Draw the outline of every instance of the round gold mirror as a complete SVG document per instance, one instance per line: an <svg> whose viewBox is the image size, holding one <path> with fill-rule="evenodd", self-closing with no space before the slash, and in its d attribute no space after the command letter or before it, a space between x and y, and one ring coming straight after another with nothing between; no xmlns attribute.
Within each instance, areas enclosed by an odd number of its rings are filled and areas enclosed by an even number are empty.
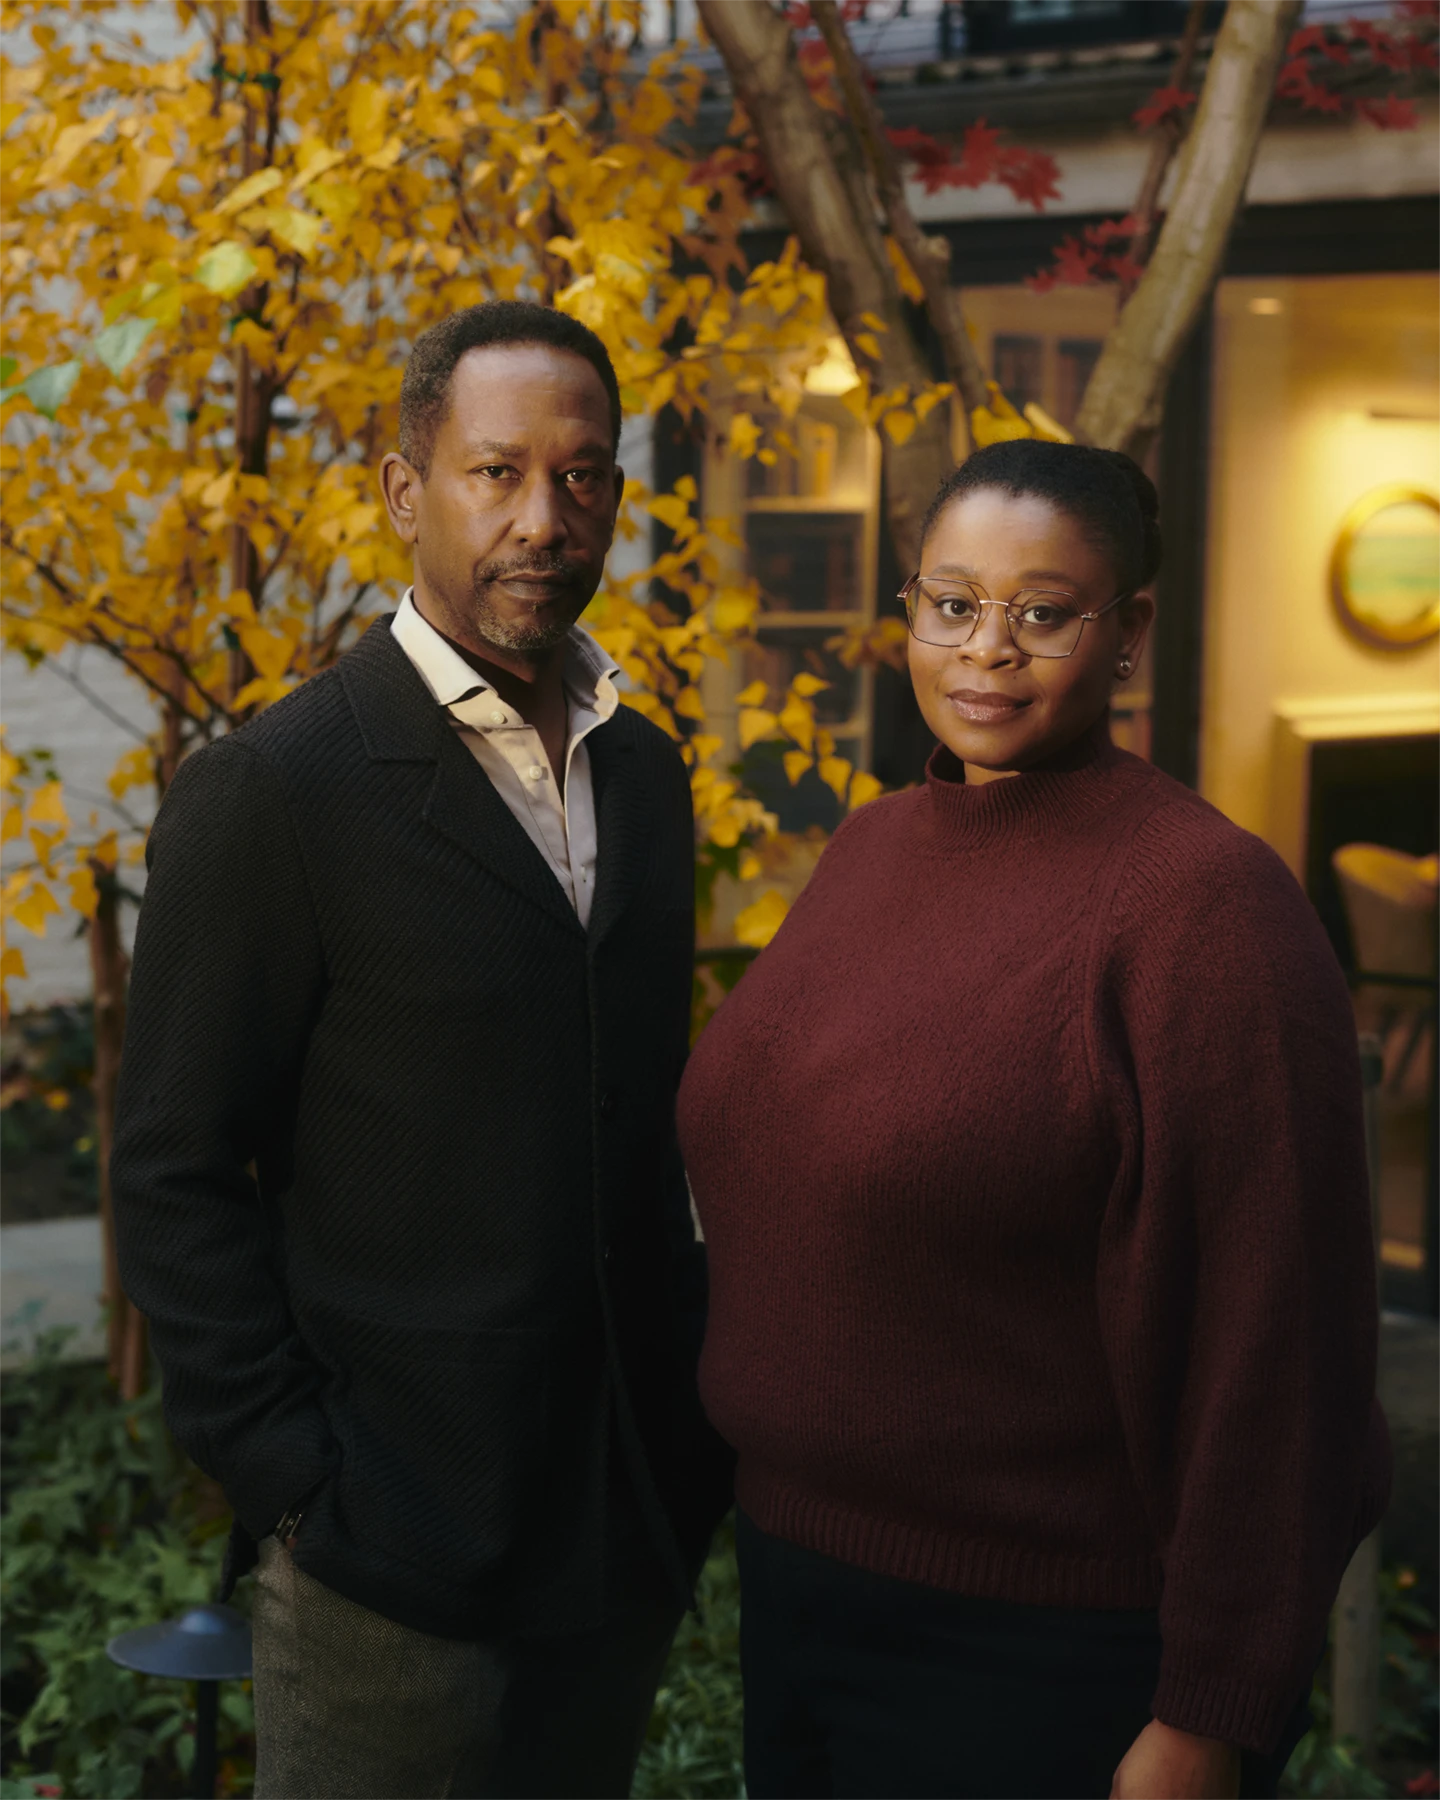
<svg viewBox="0 0 1440 1800"><path fill-rule="evenodd" d="M1389 649L1408 649L1440 634L1440 497L1423 489L1398 484L1377 488L1354 504L1342 521L1331 556L1331 594L1344 627L1369 645Z"/></svg>

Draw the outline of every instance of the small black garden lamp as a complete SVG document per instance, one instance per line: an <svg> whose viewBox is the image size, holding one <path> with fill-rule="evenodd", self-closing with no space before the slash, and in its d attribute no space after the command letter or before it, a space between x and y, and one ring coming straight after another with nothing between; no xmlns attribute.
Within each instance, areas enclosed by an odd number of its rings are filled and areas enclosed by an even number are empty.
<svg viewBox="0 0 1440 1800"><path fill-rule="evenodd" d="M217 1722L219 1681L249 1677L252 1670L251 1627L243 1615L225 1604L209 1603L190 1608L177 1619L124 1632L111 1639L106 1647L109 1658L119 1666L147 1674L194 1681L196 1685L196 1731L191 1790L203 1800L213 1800L217 1770Z"/></svg>

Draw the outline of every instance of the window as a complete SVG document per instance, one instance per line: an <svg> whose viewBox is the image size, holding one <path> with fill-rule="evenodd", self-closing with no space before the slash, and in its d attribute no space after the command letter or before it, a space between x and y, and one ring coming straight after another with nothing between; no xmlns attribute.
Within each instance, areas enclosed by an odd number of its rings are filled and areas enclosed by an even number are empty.
<svg viewBox="0 0 1440 1800"><path fill-rule="evenodd" d="M783 743L756 743L741 757L734 734L735 696L757 680L763 681L777 704L796 675L806 670L828 685L813 698L818 724L834 734L837 753L861 768L871 767L872 672L846 668L829 644L848 629L874 620L878 519L879 449L873 433L830 394L808 392L790 429L796 452L767 465L756 458L738 464L720 449L708 458L705 512L732 518L739 524L738 572L755 580L762 595L754 645L737 658L720 693L712 683L706 694L708 714L744 767L748 784L780 820L782 831L833 830L842 813L834 794L812 771L792 786L782 767Z"/></svg>

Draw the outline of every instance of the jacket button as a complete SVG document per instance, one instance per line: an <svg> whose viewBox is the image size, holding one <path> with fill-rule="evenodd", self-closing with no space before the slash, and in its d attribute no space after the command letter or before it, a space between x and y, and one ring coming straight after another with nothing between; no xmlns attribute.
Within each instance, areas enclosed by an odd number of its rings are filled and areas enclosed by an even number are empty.
<svg viewBox="0 0 1440 1800"><path fill-rule="evenodd" d="M616 1093L612 1090L608 1090L600 1097L599 1108L601 1117L607 1119L613 1116L617 1108L618 1100Z"/></svg>

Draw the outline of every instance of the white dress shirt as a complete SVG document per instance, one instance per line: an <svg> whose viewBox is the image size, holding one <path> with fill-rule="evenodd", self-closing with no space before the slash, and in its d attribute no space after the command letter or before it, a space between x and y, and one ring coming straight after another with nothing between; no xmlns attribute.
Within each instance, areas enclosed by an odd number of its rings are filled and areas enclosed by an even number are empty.
<svg viewBox="0 0 1440 1800"><path fill-rule="evenodd" d="M537 730L502 700L496 690L418 613L409 590L392 621L390 629L438 703L445 707L457 732L553 872L583 926L587 925L593 899L597 850L596 818L586 736L612 716L620 700L613 678L620 670L578 625L569 632L562 674L567 707L567 736L563 770L557 787Z"/></svg>

